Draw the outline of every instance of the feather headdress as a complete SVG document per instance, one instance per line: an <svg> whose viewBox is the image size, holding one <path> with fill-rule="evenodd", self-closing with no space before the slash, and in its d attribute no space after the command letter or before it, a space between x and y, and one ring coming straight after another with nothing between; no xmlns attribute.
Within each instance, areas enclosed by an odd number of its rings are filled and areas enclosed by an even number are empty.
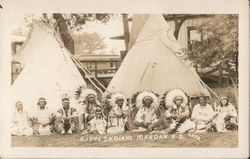
<svg viewBox="0 0 250 159"><path fill-rule="evenodd" d="M143 100L147 99L145 98L150 98L152 100L152 104L150 105L154 108L157 108L159 105L159 100L158 95L154 93L151 91L144 91L140 93L139 93L136 98L136 107L139 108L143 106Z"/></svg>
<svg viewBox="0 0 250 159"><path fill-rule="evenodd" d="M182 99L183 102L182 102L181 106L183 106L187 105L188 101L188 97L187 96L184 92L183 90L179 89L174 89L168 92L164 95L165 99L165 106L167 107L171 106L175 107L176 106L175 101L178 98Z"/></svg>
<svg viewBox="0 0 250 159"><path fill-rule="evenodd" d="M109 98L110 104L113 108L114 107L117 105L117 101L119 100L123 100L124 102L122 108L126 107L127 103L126 97L121 93L114 93L116 94L112 94L110 100Z"/></svg>
<svg viewBox="0 0 250 159"><path fill-rule="evenodd" d="M96 97L95 98L97 101L97 92L95 90L91 89L87 89L81 86L82 87L79 87L75 93L75 97L78 101L79 102L86 102L90 96Z"/></svg>

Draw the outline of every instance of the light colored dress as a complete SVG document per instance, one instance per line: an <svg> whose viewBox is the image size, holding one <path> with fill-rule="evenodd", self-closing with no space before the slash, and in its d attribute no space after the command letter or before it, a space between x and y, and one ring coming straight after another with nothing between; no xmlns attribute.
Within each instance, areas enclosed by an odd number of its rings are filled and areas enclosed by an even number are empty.
<svg viewBox="0 0 250 159"><path fill-rule="evenodd" d="M196 126L196 130L204 130L205 131L207 126L206 122L208 122L214 117L215 113L211 105L207 104L205 107L201 107L201 106L202 105L198 104L196 105L195 105L192 112L191 119L196 120L198 121ZM199 131L201 132L203 131Z"/></svg>
<svg viewBox="0 0 250 159"><path fill-rule="evenodd" d="M38 125L37 131L39 134L40 135L49 135L51 134L50 129L50 125L48 125L44 127L40 124L46 124L50 122L51 114L51 112L47 109L45 108L44 110L38 109L35 113L34 118L36 118L39 124Z"/></svg>
<svg viewBox="0 0 250 159"><path fill-rule="evenodd" d="M107 123L104 118L98 118L94 117L90 122L91 129L90 130L91 132L96 131L100 134L104 134L106 133L106 129Z"/></svg>
<svg viewBox="0 0 250 159"><path fill-rule="evenodd" d="M235 107L230 103L226 106L220 106L220 105L216 108L216 112L218 115L218 116L215 121L217 130L220 132L226 131L226 130L225 126L226 128L225 120L224 120L226 116L232 116L234 119L229 120L234 123L236 123L237 113Z"/></svg>
<svg viewBox="0 0 250 159"><path fill-rule="evenodd" d="M29 136L33 134L33 131L31 127L29 126L28 121L29 117L27 112L25 111L21 111L19 112L16 110L13 115L12 117L11 126L11 133L12 135L23 136L23 135L25 136Z"/></svg>
<svg viewBox="0 0 250 159"><path fill-rule="evenodd" d="M207 121L211 119L212 119L212 118L215 114L215 113L211 105L207 104L206 106L202 108L200 105L201 104L196 104L198 105L195 105L193 109L191 118L193 119Z"/></svg>

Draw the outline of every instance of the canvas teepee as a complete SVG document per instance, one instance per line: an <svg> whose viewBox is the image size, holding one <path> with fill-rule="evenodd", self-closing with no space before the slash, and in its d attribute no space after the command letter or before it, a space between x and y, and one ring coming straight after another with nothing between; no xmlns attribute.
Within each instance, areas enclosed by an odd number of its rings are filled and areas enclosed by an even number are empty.
<svg viewBox="0 0 250 159"><path fill-rule="evenodd" d="M136 31L138 35L134 44L127 54L124 60L119 69L111 81L107 89L110 92L120 92L126 95L127 98L131 97L131 95L138 91L147 90L151 90L157 93L162 94L167 91L176 88L180 88L184 90L188 95L193 96L200 95L201 93L209 96L209 92L202 82L198 75L189 68L177 55L183 53L181 48L178 44L169 26L161 15L150 15L146 18L145 23L141 28L141 31Z"/></svg>
<svg viewBox="0 0 250 159"><path fill-rule="evenodd" d="M133 19L132 22L131 30L130 35L129 45L128 48L131 49L133 45L134 45L139 34L148 18L150 14L134 14L132 18Z"/></svg>
<svg viewBox="0 0 250 159"><path fill-rule="evenodd" d="M17 54L17 56L15 60L20 62L23 66L23 70L17 78L11 87L12 97L12 105L18 100L23 101L25 108L29 111L34 111L37 107L37 100L41 97L45 97L47 100L47 105L50 109L54 111L61 106L61 98L64 94L68 94L71 98L72 106L75 106L74 93L80 85L86 86L86 84L80 73L70 57L70 54L63 45L60 40L53 28L40 22L35 22L31 32L23 46Z"/></svg>

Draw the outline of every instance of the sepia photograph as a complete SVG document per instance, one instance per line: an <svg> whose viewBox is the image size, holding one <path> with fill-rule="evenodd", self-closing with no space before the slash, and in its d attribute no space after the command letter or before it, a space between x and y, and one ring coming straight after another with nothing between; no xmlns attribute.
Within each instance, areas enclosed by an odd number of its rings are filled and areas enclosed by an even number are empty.
<svg viewBox="0 0 250 159"><path fill-rule="evenodd" d="M8 100L3 108L8 109L9 115L4 118L6 128L7 138L2 142L9 142L5 148L9 150L6 156L13 156L15 151L26 152L31 151L38 152L39 149L52 152L52 148L58 153L61 147L65 152L76 149L85 153L92 151L97 153L90 156L100 158L103 151L114 152L111 156L116 158L115 154L119 149L128 151L143 150L150 157L165 158L168 151L178 152L190 150L213 156L217 153L221 156L230 154L223 154L223 150L231 151L234 157L245 144L243 136L247 139L248 131L247 120L249 96L248 91L249 83L244 82L248 77L249 51L244 50L248 39L244 41L244 26L242 14L236 11L227 12L193 11L184 12L168 10L150 11L129 11L79 10L72 6L70 11L65 9L44 11L24 10L20 13L10 14L12 20L0 27L8 28L9 32L0 32L3 36L8 34L6 49L4 54L10 57L5 62L10 68L5 70L8 77L9 87L5 89L1 83L2 90L9 90L0 98ZM164 155L157 154L158 149L167 150ZM130 153L127 157L137 158L136 153ZM38 153L35 157L44 157Z"/></svg>
<svg viewBox="0 0 250 159"><path fill-rule="evenodd" d="M13 107L13 113L11 124L11 140L12 146L65 147L187 147L238 147L238 141L238 71L238 14L153 14L71 13L67 14L61 13L44 13L40 15L25 15L23 24L13 31L13 41L11 41L12 55L12 83L11 87Z"/></svg>

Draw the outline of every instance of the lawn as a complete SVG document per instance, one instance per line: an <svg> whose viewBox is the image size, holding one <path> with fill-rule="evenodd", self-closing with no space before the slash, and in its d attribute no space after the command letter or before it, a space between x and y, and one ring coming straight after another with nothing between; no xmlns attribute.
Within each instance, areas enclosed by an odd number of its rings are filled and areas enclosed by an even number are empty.
<svg viewBox="0 0 250 159"><path fill-rule="evenodd" d="M12 146L15 147L208 147L225 148L238 147L238 134L237 130L232 132L222 133L209 133L201 134L195 133L175 134L174 136L165 134L155 133L151 134L147 132L142 133L136 132L128 132L123 134L117 135L95 135L81 136L80 134L66 135L35 136L26 137L20 136L12 136ZM100 141L97 140L99 136Z"/></svg>

